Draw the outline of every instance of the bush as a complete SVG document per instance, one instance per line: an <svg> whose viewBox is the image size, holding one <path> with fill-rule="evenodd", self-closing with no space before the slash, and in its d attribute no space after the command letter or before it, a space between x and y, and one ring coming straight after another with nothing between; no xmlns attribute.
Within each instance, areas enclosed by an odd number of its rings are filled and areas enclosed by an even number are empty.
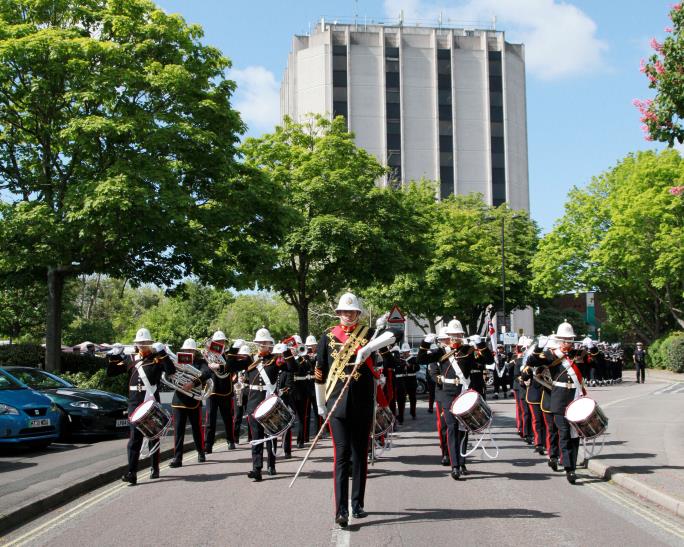
<svg viewBox="0 0 684 547"><path fill-rule="evenodd" d="M123 395L128 397L128 375L123 374L113 377L107 377L105 369L100 369L93 373L81 372L69 373L68 371L59 375L79 388L92 389L98 389L103 391L107 391Z"/></svg>
<svg viewBox="0 0 684 547"><path fill-rule="evenodd" d="M647 365L651 368L655 368L662 369L666 368L661 350L663 346L663 342L666 340L667 336L655 340L647 350Z"/></svg>
<svg viewBox="0 0 684 547"><path fill-rule="evenodd" d="M25 366L40 367L45 361L45 350L41 345L35 344L27 344L12 344L0 346L0 366Z"/></svg>
<svg viewBox="0 0 684 547"><path fill-rule="evenodd" d="M84 353L61 353L61 368L63 372L67 372L74 373L83 372L91 375L100 370L106 370L107 362L105 358L90 354Z"/></svg>
<svg viewBox="0 0 684 547"><path fill-rule="evenodd" d="M684 333L675 333L669 337L663 345L661 352L665 354L666 364L666 368L671 371L679 373L684 372Z"/></svg>

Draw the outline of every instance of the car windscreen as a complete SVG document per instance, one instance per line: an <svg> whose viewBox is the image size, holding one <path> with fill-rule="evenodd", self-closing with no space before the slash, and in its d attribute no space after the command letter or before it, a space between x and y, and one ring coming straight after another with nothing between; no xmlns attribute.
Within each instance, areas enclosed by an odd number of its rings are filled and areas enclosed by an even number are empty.
<svg viewBox="0 0 684 547"><path fill-rule="evenodd" d="M0 390L5 390L20 389L25 388L10 377L0 370Z"/></svg>
<svg viewBox="0 0 684 547"><path fill-rule="evenodd" d="M25 384L34 389L54 389L67 387L71 387L71 384L37 369L14 369L10 371L12 374Z"/></svg>

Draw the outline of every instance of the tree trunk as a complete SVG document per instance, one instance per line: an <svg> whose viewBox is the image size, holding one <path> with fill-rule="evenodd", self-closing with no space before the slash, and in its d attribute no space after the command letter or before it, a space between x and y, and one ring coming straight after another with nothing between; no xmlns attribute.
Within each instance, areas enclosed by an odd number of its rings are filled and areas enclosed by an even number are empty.
<svg viewBox="0 0 684 547"><path fill-rule="evenodd" d="M297 303L296 308L298 316L299 330L299 334L304 341L309 334L308 305L308 300L302 299Z"/></svg>
<svg viewBox="0 0 684 547"><path fill-rule="evenodd" d="M65 273L56 268L49 268L47 276L48 286L48 299L46 325L46 348L45 366L47 371L59 372L61 369L60 365L61 349L62 319L62 297L65 279Z"/></svg>

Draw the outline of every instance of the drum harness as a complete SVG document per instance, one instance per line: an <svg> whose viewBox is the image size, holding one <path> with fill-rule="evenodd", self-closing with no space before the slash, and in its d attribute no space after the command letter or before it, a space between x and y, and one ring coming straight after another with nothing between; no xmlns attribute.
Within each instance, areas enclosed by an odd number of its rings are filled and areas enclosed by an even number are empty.
<svg viewBox="0 0 684 547"><path fill-rule="evenodd" d="M151 456L160 450L161 440L167 435L172 423L171 417L169 415L169 419L160 436L155 440L154 447L150 449L149 444L149 439L144 436L143 444L141 448L141 457L146 458ZM143 384L146 392L144 400L145 401L156 398L154 396L157 390L157 386L152 386L148 379L144 369L144 359L142 359L134 365L139 377ZM168 415L168 411L162 407L162 410ZM131 388L131 391L138 391L137 386L135 389Z"/></svg>
<svg viewBox="0 0 684 547"><path fill-rule="evenodd" d="M466 434L463 437L459 449L461 456L466 457L474 453L478 448L482 448L485 455L490 459L496 459L499 454L499 448L492 436L491 429L491 419L490 423L481 431L478 439L473 448L464 453L465 445L467 438ZM458 377L458 382L468 391L470 384L470 380L466 378L457 361L458 357L452 354L448 354L449 365L443 374L445 374L451 366ZM485 435L488 435L491 443L496 451L494 455L491 455L483 443ZM442 377L442 383L457 383L457 379L446 379ZM463 426L461 422L457 419L459 423L459 427L467 433L468 429ZM450 412L450 409L446 410Z"/></svg>
<svg viewBox="0 0 684 547"><path fill-rule="evenodd" d="M250 390L262 391L266 392L265 400L276 392L276 385L271 382L269 377L265 370L264 364L261 361L256 367L264 384L264 386L249 385ZM294 410L290 409L293 417L288 427L284 429L282 433L278 435L272 435L261 439L257 439L250 441L250 445L254 446L262 443L271 442L274 456L277 457L277 446L274 441L279 438L281 439L281 446L285 436L295 421L295 415Z"/></svg>

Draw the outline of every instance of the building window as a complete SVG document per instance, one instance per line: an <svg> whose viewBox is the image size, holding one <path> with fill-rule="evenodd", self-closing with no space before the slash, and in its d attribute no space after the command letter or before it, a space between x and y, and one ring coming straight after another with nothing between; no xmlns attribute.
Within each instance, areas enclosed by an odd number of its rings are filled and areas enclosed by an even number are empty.
<svg viewBox="0 0 684 547"><path fill-rule="evenodd" d="M492 205L497 206L506 202L505 142L503 95L503 83L502 76L503 72L501 51L488 51L489 65L489 87L490 131L492 178Z"/></svg>
<svg viewBox="0 0 684 547"><path fill-rule="evenodd" d="M344 116L348 128L348 98L347 75L347 49L346 45L332 45L332 57L333 75L332 79L333 87L333 117L340 116Z"/></svg>
<svg viewBox="0 0 684 547"><path fill-rule="evenodd" d="M439 146L440 168L440 198L443 199L454 193L454 165L453 142L452 95L451 51L447 49L437 49L437 79L439 123Z"/></svg>
<svg viewBox="0 0 684 547"><path fill-rule="evenodd" d="M385 83L386 117L387 164L390 168L390 173L388 177L389 186L396 187L401 186L402 181L401 158L401 102L399 47L385 46Z"/></svg>

